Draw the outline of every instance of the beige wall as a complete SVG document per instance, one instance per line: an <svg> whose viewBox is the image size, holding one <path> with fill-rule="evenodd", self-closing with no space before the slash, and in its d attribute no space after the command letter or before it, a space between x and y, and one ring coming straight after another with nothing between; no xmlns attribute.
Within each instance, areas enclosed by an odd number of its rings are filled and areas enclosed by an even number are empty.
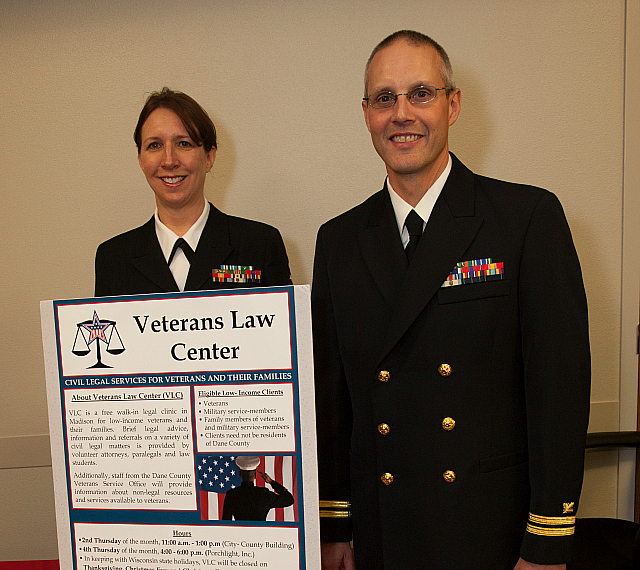
<svg viewBox="0 0 640 570"><path fill-rule="evenodd" d="M302 2L294 0L209 2L2 0L0 6L0 197L4 215L1 227L0 366L2 393L0 408L0 537L0 559L56 556L51 477L46 458L47 419L38 304L39 300L93 295L93 255L99 242L148 220L154 201L137 163L132 132L146 94L165 85L188 92L209 111L219 130L219 156L205 188L208 198L226 212L271 223L281 230L288 248L295 284L310 282L315 234L320 223L363 200L383 184L384 168L371 145L360 111L363 64L375 43L396 29L411 27L430 34L448 49L462 94L462 113L452 132L452 150L473 169L482 174L543 186L557 193L563 203L582 262L590 306L593 355L592 430L618 429L623 215L625 4L622 0L541 0L533 3L502 0L432 2L363 0L348 2ZM589 458L581 515L615 516L617 504L616 458L607 453Z"/></svg>

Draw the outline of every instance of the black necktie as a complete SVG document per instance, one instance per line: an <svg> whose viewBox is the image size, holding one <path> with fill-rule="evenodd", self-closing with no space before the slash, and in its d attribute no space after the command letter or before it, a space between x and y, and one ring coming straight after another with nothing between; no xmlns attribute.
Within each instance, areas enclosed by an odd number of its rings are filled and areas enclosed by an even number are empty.
<svg viewBox="0 0 640 570"><path fill-rule="evenodd" d="M416 250L423 231L423 221L416 211L412 209L405 219L405 227L407 228L409 235L409 241L405 247L405 251L409 264Z"/></svg>
<svg viewBox="0 0 640 570"><path fill-rule="evenodd" d="M168 265L170 265L175 254L177 249L180 248L188 260L190 264L192 263L194 252L187 242L181 237L176 240L168 260Z"/></svg>

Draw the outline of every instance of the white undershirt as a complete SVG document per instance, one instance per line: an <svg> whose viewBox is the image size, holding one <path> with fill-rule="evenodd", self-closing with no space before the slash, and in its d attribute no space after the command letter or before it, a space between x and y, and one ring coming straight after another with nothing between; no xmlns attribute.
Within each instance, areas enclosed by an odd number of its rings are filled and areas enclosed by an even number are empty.
<svg viewBox="0 0 640 570"><path fill-rule="evenodd" d="M180 291L184 291L186 281L190 267L190 263L181 248L177 248L171 263L169 267ZM160 221L157 208L154 213L156 234L161 248L166 261L168 260L176 240L180 237ZM205 201L205 205L202 213L198 219L182 237L195 252L209 215L210 207L209 202Z"/></svg>
<svg viewBox="0 0 640 570"><path fill-rule="evenodd" d="M399 232L405 248L409 240L409 234L407 229L404 224L407 216L413 208L419 214L423 221L423 231L429 218L436 201L449 175L452 165L452 160L449 154L447 166L438 178L427 191L416 206L415 209L396 193L387 178L387 185L394 210Z"/></svg>

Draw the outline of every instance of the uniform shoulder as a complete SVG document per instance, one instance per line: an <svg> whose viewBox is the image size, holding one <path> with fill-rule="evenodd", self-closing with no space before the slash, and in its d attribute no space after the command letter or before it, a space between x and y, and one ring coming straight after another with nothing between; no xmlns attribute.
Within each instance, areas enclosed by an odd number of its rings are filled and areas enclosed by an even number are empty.
<svg viewBox="0 0 640 570"><path fill-rule="evenodd" d="M543 188L526 184L513 182L497 179L482 175L474 174L476 182L476 186L484 190L499 193L512 194L524 197L530 197L533 199L538 199L546 194L551 194L551 192Z"/></svg>
<svg viewBox="0 0 640 570"><path fill-rule="evenodd" d="M511 182L496 179L480 175L475 175L475 191L477 200L490 202L497 208L501 207L513 211L519 210L523 212L532 211L536 209L539 204L555 204L561 207L559 200L553 192L537 186Z"/></svg>
<svg viewBox="0 0 640 570"><path fill-rule="evenodd" d="M343 226L351 227L367 219L369 213L376 209L381 208L384 204L385 196L389 197L387 191L382 189L369 197L361 203L325 222L321 227L337 228Z"/></svg>
<svg viewBox="0 0 640 570"><path fill-rule="evenodd" d="M248 232L254 235L258 234L266 236L279 235L279 230L273 226L259 221L221 213L221 214L227 218L231 231L238 232Z"/></svg>
<svg viewBox="0 0 640 570"><path fill-rule="evenodd" d="M476 197L481 200L485 199L497 206L502 203L506 207L528 207L535 206L540 200L545 198L553 200L556 196L547 190L535 186L507 181L483 175L472 171L452 153L453 165L448 184L452 184L454 188L473 185Z"/></svg>
<svg viewBox="0 0 640 570"><path fill-rule="evenodd" d="M142 237L149 232L149 227L153 222L153 218L142 225L117 235L105 241L98 246L98 251L104 252L115 251L113 250L122 251L128 249L140 243Z"/></svg>

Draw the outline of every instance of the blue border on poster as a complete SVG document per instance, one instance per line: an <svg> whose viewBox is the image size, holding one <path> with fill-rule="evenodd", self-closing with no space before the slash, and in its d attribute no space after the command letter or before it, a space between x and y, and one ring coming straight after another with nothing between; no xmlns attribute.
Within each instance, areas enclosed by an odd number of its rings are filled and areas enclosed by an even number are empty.
<svg viewBox="0 0 640 570"><path fill-rule="evenodd" d="M75 523L146 524L168 524L202 526L234 526L235 521L210 521L201 519L200 498L197 490L197 511L136 510L132 509L72 509L71 495L68 436L64 405L65 400L64 393L66 389L123 387L117 383L98 386L66 386L64 381L85 376L63 376L58 307L70 305L100 305L114 302L180 298L210 297L287 291L288 295L291 342L291 380L286 381L293 384L296 449L295 453L297 486L298 518L296 522L281 521L275 522L252 521L250 526L287 527L298 529L300 561L300 568L306 568L303 472L301 440L300 405L295 296L293 286L223 289L208 291L196 291L93 298L82 298L53 301L58 375L60 382L61 413L64 432L64 449L67 479L66 483L71 535L74 544L72 551L76 553ZM165 381L153 386L170 386L176 384L168 380L173 375L192 376L210 372L205 370L191 373L173 372L146 374L117 374L118 377L150 376L165 377ZM204 454L195 449L195 417L192 413L193 456L195 461ZM194 382L180 382L180 386L189 386L192 399ZM244 373L243 369L230 372L211 372L215 374L229 374ZM237 526L246 527L248 521L237 521ZM268 453L268 456L293 455L284 453ZM77 570L77 554L73 558L74 570ZM275 371L250 370L255 374ZM101 374L101 378L110 378L109 374ZM209 455L218 455L213 452L205 452ZM218 453L223 456L231 453Z"/></svg>

